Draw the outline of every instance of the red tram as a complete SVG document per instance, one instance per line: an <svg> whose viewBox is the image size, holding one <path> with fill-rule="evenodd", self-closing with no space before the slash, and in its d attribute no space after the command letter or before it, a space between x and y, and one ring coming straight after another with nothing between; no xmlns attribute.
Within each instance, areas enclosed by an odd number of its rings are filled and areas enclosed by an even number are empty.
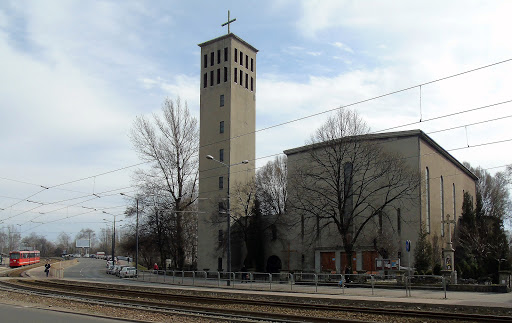
<svg viewBox="0 0 512 323"><path fill-rule="evenodd" d="M9 264L11 268L23 266L38 263L40 262L40 252L36 250L32 250L34 251L13 251L9 252L10 260Z"/></svg>

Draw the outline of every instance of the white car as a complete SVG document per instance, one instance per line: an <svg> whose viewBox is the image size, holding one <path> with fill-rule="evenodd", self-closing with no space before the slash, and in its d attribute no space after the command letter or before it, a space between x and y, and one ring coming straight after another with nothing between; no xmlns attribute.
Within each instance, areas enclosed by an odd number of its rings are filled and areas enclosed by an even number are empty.
<svg viewBox="0 0 512 323"><path fill-rule="evenodd" d="M131 277L135 277L137 276L136 269L135 267L123 267L119 272L119 277L122 278Z"/></svg>

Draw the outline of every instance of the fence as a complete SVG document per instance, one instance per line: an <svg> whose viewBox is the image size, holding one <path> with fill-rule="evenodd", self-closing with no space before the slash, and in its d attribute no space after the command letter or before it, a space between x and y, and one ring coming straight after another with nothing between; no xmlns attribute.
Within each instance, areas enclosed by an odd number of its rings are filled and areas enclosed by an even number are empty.
<svg viewBox="0 0 512 323"><path fill-rule="evenodd" d="M221 272L199 271L153 270L140 271L138 276L132 279L147 282L188 286L221 287L256 290L289 291L308 293L339 294L346 294L347 288L358 287L363 293L374 295L378 294L391 297L402 297L404 292L406 296L412 296L413 289L424 289L441 292L446 299L446 281L443 276L425 275L385 275L363 274L328 274L306 273L274 273L248 272Z"/></svg>

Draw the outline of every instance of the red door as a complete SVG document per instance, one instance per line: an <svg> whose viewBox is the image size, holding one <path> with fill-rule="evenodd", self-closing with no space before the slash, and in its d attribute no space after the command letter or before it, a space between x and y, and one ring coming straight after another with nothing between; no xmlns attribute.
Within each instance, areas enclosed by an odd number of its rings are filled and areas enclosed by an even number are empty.
<svg viewBox="0 0 512 323"><path fill-rule="evenodd" d="M320 253L321 259L321 271L324 272L329 272L336 271L335 258L335 252L322 252Z"/></svg>

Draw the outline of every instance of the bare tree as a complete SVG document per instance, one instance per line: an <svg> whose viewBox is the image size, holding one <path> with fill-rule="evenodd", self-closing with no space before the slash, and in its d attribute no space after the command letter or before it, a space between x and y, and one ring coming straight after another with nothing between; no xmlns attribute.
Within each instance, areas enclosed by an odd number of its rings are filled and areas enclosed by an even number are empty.
<svg viewBox="0 0 512 323"><path fill-rule="evenodd" d="M256 181L257 197L260 203L260 209L263 215L281 215L286 213L287 193L287 161L285 156L278 157L277 157L272 161L270 161L256 173Z"/></svg>
<svg viewBox="0 0 512 323"><path fill-rule="evenodd" d="M70 235L64 232L61 232L57 238L56 245L59 250L60 248L59 252L64 252L68 253L68 254L72 252L71 248L72 244L71 243L71 239Z"/></svg>
<svg viewBox="0 0 512 323"><path fill-rule="evenodd" d="M295 221L301 221L302 231L311 229L308 236L311 240L304 243L312 243L324 231L334 230L339 236L346 254L351 255L357 242L365 233L365 228L382 224L382 217L388 216L387 210L399 207L401 203L413 201L417 198L417 189L420 184L420 175L408 167L402 156L385 152L381 144L373 137L369 135L369 128L356 112L349 110L340 110L337 114L331 117L316 132L311 138L303 159L291 165L289 158L290 186L289 200L292 207L301 217Z"/></svg>
<svg viewBox="0 0 512 323"><path fill-rule="evenodd" d="M144 215L152 222L160 253L162 264L172 248L177 268L183 268L188 254L196 254L191 249L195 248L195 236L190 236L190 223L196 226L196 221L189 216L194 209L193 205L197 197L198 163L198 151L199 135L197 119L190 115L187 105L183 106L180 100L173 100L165 98L162 108L163 117L154 114L152 121L142 116L136 118L131 134L132 142L141 159L149 163L151 168L138 170L135 176L136 183L139 188L139 195L150 201L151 206ZM165 237L172 236L172 246L171 241Z"/></svg>
<svg viewBox="0 0 512 323"><path fill-rule="evenodd" d="M20 246L21 239L21 235L14 225L10 225L8 228L8 233L7 231L8 239L8 247L9 251L19 250Z"/></svg>

